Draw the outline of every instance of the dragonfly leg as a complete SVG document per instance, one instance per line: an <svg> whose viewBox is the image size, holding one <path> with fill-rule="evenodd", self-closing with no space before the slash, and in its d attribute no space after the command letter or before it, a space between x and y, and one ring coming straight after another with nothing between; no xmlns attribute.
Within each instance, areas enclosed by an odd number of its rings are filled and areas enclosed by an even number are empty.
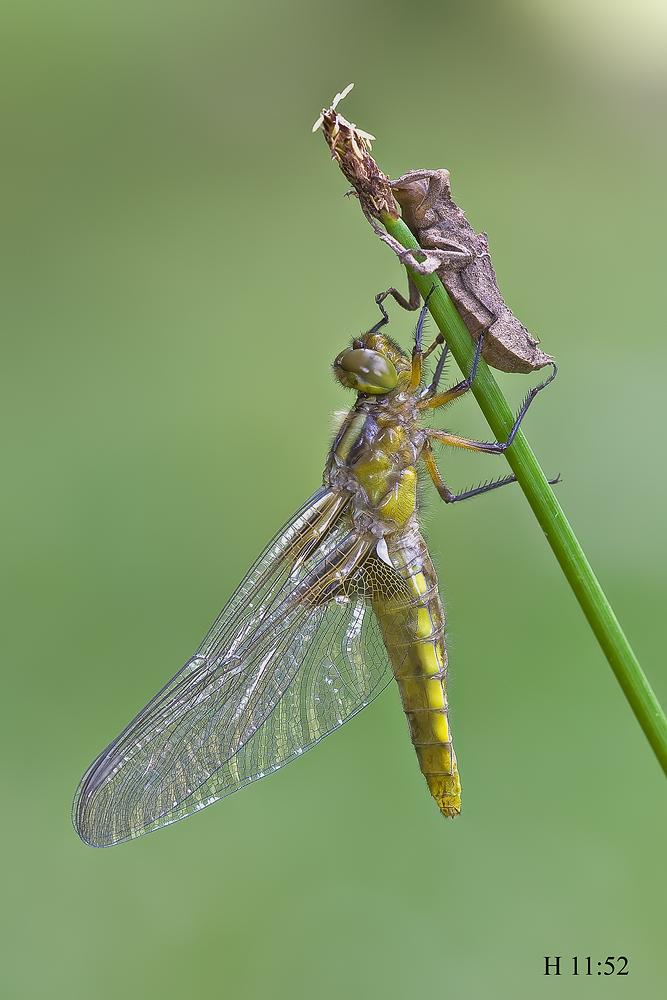
<svg viewBox="0 0 667 1000"><path fill-rule="evenodd" d="M452 503L481 495L517 481L516 476L510 475L501 478L458 493L453 492L447 485L441 475L436 463L435 457L428 441L421 452L428 472L441 498L447 503ZM559 474L555 478L548 480L550 485L555 485L562 481Z"/></svg>
<svg viewBox="0 0 667 1000"><path fill-rule="evenodd" d="M419 409L424 408L423 401L428 399L434 395L436 391L444 370L449 351L449 346L445 343L437 362L433 377L431 382L426 388L422 389L419 395L420 401L417 405ZM444 339L440 334L430 347L423 355L424 360L439 343L444 343Z"/></svg>
<svg viewBox="0 0 667 1000"><path fill-rule="evenodd" d="M525 415L535 397L554 380L557 373L557 366L551 362L552 372L549 377L528 392L519 410L506 440L501 442L487 442L470 439L432 428L426 428L426 434L431 438L447 445L492 454L502 454L510 447Z"/></svg>
<svg viewBox="0 0 667 1000"><path fill-rule="evenodd" d="M414 334L414 345L412 353L412 367L409 388L410 392L415 392L421 384L424 354L422 347L422 341L423 329L428 309L428 301L433 291L432 287L425 299L419 315Z"/></svg>
<svg viewBox="0 0 667 1000"><path fill-rule="evenodd" d="M383 317L367 332L370 334L376 333L389 322L389 316L383 304L384 299L391 289L386 292L375 295L375 301Z"/></svg>
<svg viewBox="0 0 667 1000"><path fill-rule="evenodd" d="M483 346L484 332L482 331L476 343L474 356L470 371L467 377L455 385L441 393L437 393L437 389L444 365L447 353L446 346L439 360L432 380L423 399L417 406L421 409L428 409L443 406L462 395L471 388L476 376Z"/></svg>

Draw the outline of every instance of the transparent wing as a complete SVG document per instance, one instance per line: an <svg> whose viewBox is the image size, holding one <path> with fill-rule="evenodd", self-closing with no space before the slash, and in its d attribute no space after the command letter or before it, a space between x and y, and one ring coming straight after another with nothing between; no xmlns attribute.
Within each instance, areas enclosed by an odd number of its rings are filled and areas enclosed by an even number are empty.
<svg viewBox="0 0 667 1000"><path fill-rule="evenodd" d="M82 839L93 846L109 846L154 830L185 817L297 757L364 707L385 685L389 676L383 641L363 588L364 570L374 543L352 531L343 515L349 496L323 488L313 496L266 548L221 613L196 653L94 762L82 779L73 804L73 822Z"/></svg>

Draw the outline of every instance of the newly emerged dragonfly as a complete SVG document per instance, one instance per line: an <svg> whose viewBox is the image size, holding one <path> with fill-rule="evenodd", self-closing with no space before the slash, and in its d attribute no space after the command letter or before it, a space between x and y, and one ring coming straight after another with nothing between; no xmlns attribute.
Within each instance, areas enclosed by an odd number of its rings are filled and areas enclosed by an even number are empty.
<svg viewBox="0 0 667 1000"><path fill-rule="evenodd" d="M343 386L357 390L357 399L333 440L324 472L324 483L269 543L220 614L195 654L91 765L80 783L73 805L74 826L85 843L103 848L134 838L181 819L291 761L346 722L378 694L392 675L396 679L420 767L433 797L444 816L457 816L461 807L461 788L448 717L445 624L436 573L420 530L417 497L417 466L422 461L443 501L450 503L473 497L514 481L513 475L458 494L451 491L439 474L431 443L501 454L511 443L532 400L556 375L530 390L504 443L475 441L421 425L422 416L469 391L475 377L483 338L479 338L469 376L445 391L439 391L447 350L443 348L430 383L423 386L423 361L443 339L439 336L425 352L421 341L427 304L420 313L411 358L380 330L388 319L380 303L384 319L335 358L334 373Z"/></svg>

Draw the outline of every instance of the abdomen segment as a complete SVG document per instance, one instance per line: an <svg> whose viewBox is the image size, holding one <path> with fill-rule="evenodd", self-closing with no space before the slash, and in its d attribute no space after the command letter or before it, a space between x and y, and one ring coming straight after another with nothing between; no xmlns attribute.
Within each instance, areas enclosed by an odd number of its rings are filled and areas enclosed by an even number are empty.
<svg viewBox="0 0 667 1000"><path fill-rule="evenodd" d="M399 690L422 773L439 808L444 816L457 816L461 809L461 788L449 722L446 685L447 665L444 612L438 591L437 579L425 542L416 529L386 537L388 555L393 567L401 578L400 593L386 593L373 597L373 607L378 618Z"/></svg>

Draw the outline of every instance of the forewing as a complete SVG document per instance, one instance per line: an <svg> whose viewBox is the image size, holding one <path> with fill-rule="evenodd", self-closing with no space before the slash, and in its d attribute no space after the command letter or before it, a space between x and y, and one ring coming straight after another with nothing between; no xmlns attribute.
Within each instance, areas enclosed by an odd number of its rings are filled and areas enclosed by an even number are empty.
<svg viewBox="0 0 667 1000"><path fill-rule="evenodd" d="M348 496L322 489L309 500L264 551L219 616L197 652L88 769L74 800L74 823L82 839L95 846L107 846L136 837L183 818L290 761L347 720L380 691L387 680L387 659L377 625L359 583L372 545L350 529L342 516Z"/></svg>

